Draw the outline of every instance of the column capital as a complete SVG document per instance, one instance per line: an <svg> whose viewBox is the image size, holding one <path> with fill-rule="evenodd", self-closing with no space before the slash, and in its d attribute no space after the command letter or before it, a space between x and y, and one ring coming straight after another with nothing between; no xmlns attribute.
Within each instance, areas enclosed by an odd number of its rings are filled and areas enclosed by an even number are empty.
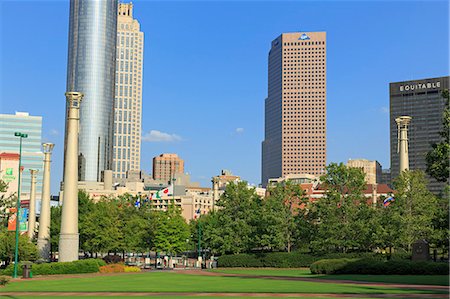
<svg viewBox="0 0 450 299"><path fill-rule="evenodd" d="M54 144L52 143L42 143L43 150L44 154L51 153L54 147Z"/></svg>
<svg viewBox="0 0 450 299"><path fill-rule="evenodd" d="M66 100L71 108L78 108L79 110L79 107L84 96L84 94L80 92L65 92Z"/></svg>

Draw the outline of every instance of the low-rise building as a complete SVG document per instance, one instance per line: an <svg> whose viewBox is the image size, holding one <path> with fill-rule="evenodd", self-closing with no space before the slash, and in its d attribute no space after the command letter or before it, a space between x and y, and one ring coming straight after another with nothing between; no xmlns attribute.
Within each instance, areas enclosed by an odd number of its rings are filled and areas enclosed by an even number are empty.
<svg viewBox="0 0 450 299"><path fill-rule="evenodd" d="M381 164L377 161L372 161L364 159L349 159L347 163L348 168L349 167L356 168L361 168L365 175L365 180L367 184L377 184L382 182L382 169Z"/></svg>

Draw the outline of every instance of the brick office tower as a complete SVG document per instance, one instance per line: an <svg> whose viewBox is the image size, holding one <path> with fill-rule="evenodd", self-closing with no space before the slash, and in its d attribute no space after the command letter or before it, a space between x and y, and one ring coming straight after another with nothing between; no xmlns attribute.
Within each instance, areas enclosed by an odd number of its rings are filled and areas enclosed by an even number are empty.
<svg viewBox="0 0 450 299"><path fill-rule="evenodd" d="M184 173L184 161L180 158L179 158L177 154L171 154L165 153L153 158L153 179L158 180L162 180L168 182L172 180L176 174L180 174Z"/></svg>
<svg viewBox="0 0 450 299"><path fill-rule="evenodd" d="M445 100L442 96L442 91L449 88L449 77L444 77L432 78L390 83L390 146L391 168L391 178L394 179L399 175L399 155L397 151L398 137L398 130L395 118L402 116L408 116L412 117L408 130L409 160L409 169L414 170L418 169L426 171L426 153L432 149L431 144L435 143L439 143L442 139L439 133L443 130L442 119L445 106ZM429 184L429 188L433 193L438 194L444 190L448 182L439 182L428 176Z"/></svg>
<svg viewBox="0 0 450 299"><path fill-rule="evenodd" d="M113 156L113 176L116 178L126 178L128 170L140 170L142 103L143 54L143 44L144 34L140 30L140 25L138 21L133 18L133 3L119 3L117 29L116 69L115 98L115 110Z"/></svg>
<svg viewBox="0 0 450 299"><path fill-rule="evenodd" d="M283 177L289 174L304 174L319 175L323 174L326 163L326 32L297 32L295 33L284 33L274 40L269 53L268 76L268 96L265 102L265 139L262 144L262 185L266 186L268 179L273 178Z"/></svg>

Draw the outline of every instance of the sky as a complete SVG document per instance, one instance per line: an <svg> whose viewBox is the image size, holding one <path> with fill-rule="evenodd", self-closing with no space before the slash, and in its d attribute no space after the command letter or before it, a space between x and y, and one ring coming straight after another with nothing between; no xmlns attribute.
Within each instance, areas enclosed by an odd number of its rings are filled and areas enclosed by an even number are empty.
<svg viewBox="0 0 450 299"><path fill-rule="evenodd" d="M267 64L271 41L284 32L296 32L327 31L327 162L345 162L350 158L363 158L379 161L384 168L389 168L389 83L449 75L449 5L447 1L323 1L272 1L153 1L135 0L134 5L134 17L139 20L144 36L143 119L143 134L141 167L147 174L151 172L153 157L162 153L177 153L185 162L185 171L191 174L191 180L200 182L202 186L210 186L211 177L226 169L253 184L259 184L261 179L261 143L264 137L264 100L267 95ZM57 194L62 177L63 147L69 11L69 1L0 1L0 113L23 111L43 117L43 141L55 143L52 166L52 193Z"/></svg>

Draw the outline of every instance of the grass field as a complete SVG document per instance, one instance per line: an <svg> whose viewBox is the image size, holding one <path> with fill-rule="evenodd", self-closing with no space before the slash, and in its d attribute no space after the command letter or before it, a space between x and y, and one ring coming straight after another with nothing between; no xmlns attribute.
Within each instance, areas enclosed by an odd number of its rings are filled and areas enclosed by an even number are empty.
<svg viewBox="0 0 450 299"><path fill-rule="evenodd" d="M449 286L449 275L315 275L310 273L309 269L278 269L272 268L250 269L244 269L233 268L231 269L223 269L213 270L214 272L227 273L251 275L276 276L296 277L315 278L334 280L351 280L355 281L378 282L388 283L411 284L434 285L442 285Z"/></svg>
<svg viewBox="0 0 450 299"><path fill-rule="evenodd" d="M135 299L140 297L132 296L128 297L128 296L123 297L119 296L93 296L95 297L89 296L90 297L82 296L69 296L71 297L63 296L52 296L51 299L65 299L69 298L74 299L99 298L107 299L131 299L131 298ZM30 296L13 296L15 297L7 296L9 297L4 296L0 296L0 299L27 299L38 298L42 299L44 297ZM152 296L145 298L160 299L170 299L181 298L178 296ZM225 298L227 297L209 296L201 296L201 298L206 299L212 299ZM261 299L280 298L278 297L256 297L252 296L251 299ZM304 299L310 298L319 299L330 299L330 297L317 297L301 297ZM248 297L233 297L228 298L239 299L248 299ZM195 296L187 296L184 298L192 298ZM361 298L355 298L357 299L370 299L368 298ZM296 298L294 295L290 298Z"/></svg>
<svg viewBox="0 0 450 299"><path fill-rule="evenodd" d="M5 287L0 289L0 292L23 292L27 291L40 292L175 292L230 293L314 293L361 294L363 298L365 294L438 294L443 292L435 291L408 289L402 289L388 286L384 287L347 284L281 280L241 277L229 277L194 275L173 271L171 272L154 272L121 274L110 276L96 276L61 278L62 277L45 280L25 280L12 282Z"/></svg>

